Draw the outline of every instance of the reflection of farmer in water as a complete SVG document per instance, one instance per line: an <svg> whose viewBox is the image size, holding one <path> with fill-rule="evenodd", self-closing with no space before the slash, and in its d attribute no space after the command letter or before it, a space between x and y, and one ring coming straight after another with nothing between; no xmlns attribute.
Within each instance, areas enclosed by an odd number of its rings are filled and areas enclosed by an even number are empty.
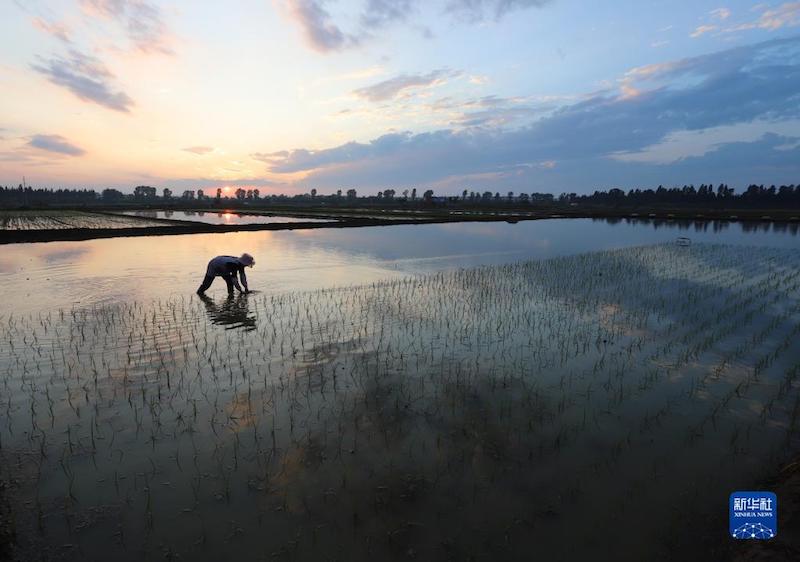
<svg viewBox="0 0 800 562"><path fill-rule="evenodd" d="M246 267L253 267L255 264L255 260L250 254L244 253L241 257L237 258L232 256L218 256L212 259L208 264L204 280L196 292L201 295L210 287L216 276L222 277L226 282L229 296L233 294L234 287L240 292L249 292L246 276L244 269ZM237 280L237 274L244 287L244 291Z"/></svg>
<svg viewBox="0 0 800 562"><path fill-rule="evenodd" d="M210 320L213 324L224 326L226 330L239 328L249 331L256 329L256 320L255 316L251 315L248 305L248 296L243 293L235 297L230 295L221 304L217 304L214 300L204 294L200 294Z"/></svg>

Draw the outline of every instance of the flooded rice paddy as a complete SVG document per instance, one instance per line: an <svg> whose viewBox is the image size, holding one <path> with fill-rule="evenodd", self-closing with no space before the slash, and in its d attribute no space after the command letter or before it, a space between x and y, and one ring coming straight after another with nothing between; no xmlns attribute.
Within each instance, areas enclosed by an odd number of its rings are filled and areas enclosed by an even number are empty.
<svg viewBox="0 0 800 562"><path fill-rule="evenodd" d="M127 211L121 214L149 219L164 219L197 222L209 224L230 225L261 224L277 224L301 222L333 222L335 219L319 219L288 216L244 213L229 211L218 212L200 211L176 211L154 210L139 210L137 211Z"/></svg>
<svg viewBox="0 0 800 562"><path fill-rule="evenodd" d="M728 495L773 471L800 442L800 251L794 248L667 243L504 264L403 275L358 286L201 299L190 294L19 312L4 310L0 318L0 466L16 483L18 525L26 552L65 560L220 559L308 560L467 559L591 558L601 549L619 559L708 559L725 537Z"/></svg>
<svg viewBox="0 0 800 562"><path fill-rule="evenodd" d="M4 282L5 309L16 314L107 303L132 302L143 303L193 293L200 283L208 260L215 255L249 252L255 256L258 265L247 273L251 288L270 293L348 286L456 268L498 264L646 244L675 241L678 236L688 236L696 242L793 248L800 247L799 223L752 223L558 219L530 221L508 224L504 222L401 225L382 227L183 235L4 245L0 251L0 274ZM209 291L212 296L224 293L224 283L218 281Z"/></svg>
<svg viewBox="0 0 800 562"><path fill-rule="evenodd" d="M76 229L80 228L95 229L110 229L156 227L163 226L168 223L147 219L157 217L130 216L80 211L61 210L51 211L18 211L0 211L0 230L11 230Z"/></svg>

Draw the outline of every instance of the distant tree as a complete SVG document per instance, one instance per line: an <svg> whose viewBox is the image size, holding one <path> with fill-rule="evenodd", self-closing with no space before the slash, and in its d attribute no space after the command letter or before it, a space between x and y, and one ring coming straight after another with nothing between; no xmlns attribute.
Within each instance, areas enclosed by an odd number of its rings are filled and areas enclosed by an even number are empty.
<svg viewBox="0 0 800 562"><path fill-rule="evenodd" d="M185 190L182 195L182 198L186 200L194 200L195 198L195 191L193 190Z"/></svg>
<svg viewBox="0 0 800 562"><path fill-rule="evenodd" d="M619 201L625 198L625 194L623 190L616 188L612 188L608 193L609 198L613 201Z"/></svg>
<svg viewBox="0 0 800 562"><path fill-rule="evenodd" d="M750 185L740 194L723 183L715 187L708 182L698 186L690 185L667 187L660 185L656 189L635 187L629 189L611 188L605 191L597 190L590 194L563 193L557 196L549 193L520 193L515 200L520 204L551 207L558 204L571 206L582 205L605 206L623 208L672 208L686 207L698 209L800 209L800 186L794 184L786 185ZM136 186L133 196L122 194L119 190L108 188L99 194L92 190L82 190L35 188L25 184L15 187L0 187L0 208L12 208L20 206L44 207L48 205L81 206L133 199L150 202L157 198L157 188L149 186ZM463 190L460 197L454 196L438 198L448 203L463 201L490 203L493 199L498 202L502 200L500 194L487 191L483 193ZM300 203L309 198L309 194L289 196L281 194L267 197L272 201L296 201ZM245 190L241 188L235 192L238 199L260 198L258 190ZM382 199L391 200L397 195L394 189L385 189L381 195ZM195 192L198 198L207 198L201 189L194 192L187 190L183 197L192 198ZM216 188L216 203L220 205L224 190L228 192L229 188ZM162 192L165 198L176 197L170 188L163 188ZM356 199L355 190L348 190L348 198ZM401 194L407 199L411 193L410 188ZM337 190L336 197L341 199L343 191ZM433 200L432 191L429 196L422 196L427 200ZM509 201L513 200L513 192L508 192Z"/></svg>
<svg viewBox="0 0 800 562"><path fill-rule="evenodd" d="M417 196L417 189L415 188L413 188L411 194L411 200L414 201L416 200Z"/></svg>
<svg viewBox="0 0 800 562"><path fill-rule="evenodd" d="M312 188L311 191L311 196L312 198L316 198L317 194L317 190L314 188Z"/></svg>
<svg viewBox="0 0 800 562"><path fill-rule="evenodd" d="M148 186L136 186L134 190L134 196L137 198L152 198L156 197L156 188Z"/></svg>
<svg viewBox="0 0 800 562"><path fill-rule="evenodd" d="M253 196L255 200L259 200L260 196L260 190L258 189L254 189L253 192Z"/></svg>
<svg viewBox="0 0 800 562"><path fill-rule="evenodd" d="M554 194L549 194L537 193L535 192L530 195L530 199L532 203L537 204L546 204L554 202Z"/></svg>
<svg viewBox="0 0 800 562"><path fill-rule="evenodd" d="M509 191L507 195L507 200L510 202L512 202L514 198L514 193L513 191Z"/></svg>
<svg viewBox="0 0 800 562"><path fill-rule="evenodd" d="M103 190L101 196L104 201L111 202L115 202L120 201L124 198L124 194L116 189L109 188Z"/></svg>
<svg viewBox="0 0 800 562"><path fill-rule="evenodd" d="M347 198L351 200L353 200L357 198L357 191L354 189L351 189L347 190Z"/></svg>
<svg viewBox="0 0 800 562"><path fill-rule="evenodd" d="M248 200L252 200L253 198L253 193L252 189L248 189L246 192L246 199Z"/></svg>
<svg viewBox="0 0 800 562"><path fill-rule="evenodd" d="M429 202L431 202L434 194L434 190L429 189L424 192L423 197L424 201Z"/></svg>
<svg viewBox="0 0 800 562"><path fill-rule="evenodd" d="M407 189L406 188L403 192L403 196L405 200L408 200L409 196L409 190Z"/></svg>

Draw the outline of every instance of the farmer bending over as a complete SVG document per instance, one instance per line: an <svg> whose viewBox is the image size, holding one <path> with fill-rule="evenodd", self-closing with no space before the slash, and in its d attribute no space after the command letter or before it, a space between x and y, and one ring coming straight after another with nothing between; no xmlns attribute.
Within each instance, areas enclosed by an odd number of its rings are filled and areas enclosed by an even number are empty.
<svg viewBox="0 0 800 562"><path fill-rule="evenodd" d="M216 276L222 277L226 282L229 295L233 294L234 286L239 292L249 292L245 271L244 267L253 267L255 264L255 260L250 254L244 253L241 257L237 258L232 256L218 256L212 259L208 264L204 280L196 292L202 296L213 282ZM243 291L237 279L237 273L241 283L245 287Z"/></svg>

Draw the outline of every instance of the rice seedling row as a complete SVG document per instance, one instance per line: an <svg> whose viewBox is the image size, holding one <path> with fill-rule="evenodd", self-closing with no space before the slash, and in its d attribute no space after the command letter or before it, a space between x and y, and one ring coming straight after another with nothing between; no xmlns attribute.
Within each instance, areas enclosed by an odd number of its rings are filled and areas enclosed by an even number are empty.
<svg viewBox="0 0 800 562"><path fill-rule="evenodd" d="M26 230L91 228L122 228L164 226L169 223L140 217L67 210L49 211L36 210L38 211L0 211L0 230Z"/></svg>

